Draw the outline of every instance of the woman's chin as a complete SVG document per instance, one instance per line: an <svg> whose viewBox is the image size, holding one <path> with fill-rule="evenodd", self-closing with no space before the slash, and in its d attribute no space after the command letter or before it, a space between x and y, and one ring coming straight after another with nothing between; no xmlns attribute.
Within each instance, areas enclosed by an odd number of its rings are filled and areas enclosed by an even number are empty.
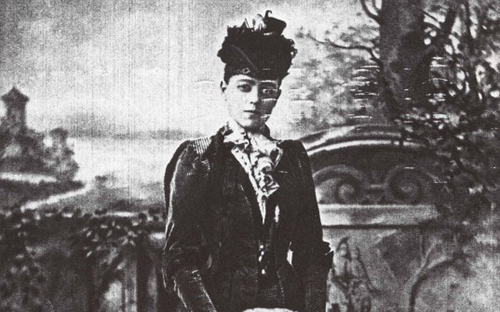
<svg viewBox="0 0 500 312"><path fill-rule="evenodd" d="M246 119L248 120L243 120L239 122L240 126L241 126L246 130L254 131L257 130L261 129L264 125L265 123L260 120L250 120Z"/></svg>

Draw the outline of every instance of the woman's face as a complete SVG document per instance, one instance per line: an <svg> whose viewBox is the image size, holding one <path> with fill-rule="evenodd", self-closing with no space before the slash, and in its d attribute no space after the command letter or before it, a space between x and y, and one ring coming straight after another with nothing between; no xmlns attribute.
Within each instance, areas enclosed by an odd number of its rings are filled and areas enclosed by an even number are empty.
<svg viewBox="0 0 500 312"><path fill-rule="evenodd" d="M282 91L279 88L280 84L280 80L259 80L246 75L234 75L229 80L227 84L224 81L221 86L225 100L227 103L230 117L246 130L257 131L262 128L270 116Z"/></svg>

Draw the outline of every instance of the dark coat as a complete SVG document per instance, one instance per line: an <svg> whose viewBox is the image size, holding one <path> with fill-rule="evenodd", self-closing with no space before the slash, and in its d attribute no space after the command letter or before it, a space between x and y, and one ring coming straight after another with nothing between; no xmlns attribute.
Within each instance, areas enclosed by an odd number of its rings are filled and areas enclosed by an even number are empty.
<svg viewBox="0 0 500 312"><path fill-rule="evenodd" d="M165 279L183 303L179 305L178 311L201 311L238 312L255 307L256 298L259 292L258 251L259 234L263 227L254 192L246 174L231 153L232 143L224 143L221 131L211 138L183 142L175 154L172 163L168 169L165 184L168 214L163 266ZM301 142L288 140L278 143L284 152L274 175L280 187L269 199L271 209L278 205L280 211L279 220L273 232L272 243L276 276L275 283L280 291L271 300L275 306L300 311L324 311L326 298L326 278L331 260L327 243L323 242L322 231L309 161ZM291 265L287 260L289 249L293 252Z"/></svg>

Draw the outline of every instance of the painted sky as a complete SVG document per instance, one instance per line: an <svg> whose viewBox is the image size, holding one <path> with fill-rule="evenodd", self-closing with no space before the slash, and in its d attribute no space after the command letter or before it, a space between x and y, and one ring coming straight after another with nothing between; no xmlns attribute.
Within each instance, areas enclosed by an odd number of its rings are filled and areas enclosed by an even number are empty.
<svg viewBox="0 0 500 312"><path fill-rule="evenodd" d="M285 20L289 24L284 35L293 38L300 26L322 35L335 22L345 26L360 21L360 6L356 0L334 1L315 0L275 1L177 0L4 0L0 12L1 21L0 54L0 92L5 93L14 85L31 98L27 108L29 126L40 131L62 126L86 130L97 127L110 133L150 130L180 129L208 133L219 127L226 117L218 86L222 75L222 64L216 55L225 35L227 25L241 24L243 20L270 9L275 17ZM297 41L298 55L295 61L295 72L284 86L284 94L270 122L277 130L286 130L291 119L298 116L302 107L290 104L288 89L300 70L300 63L316 53L313 45Z"/></svg>

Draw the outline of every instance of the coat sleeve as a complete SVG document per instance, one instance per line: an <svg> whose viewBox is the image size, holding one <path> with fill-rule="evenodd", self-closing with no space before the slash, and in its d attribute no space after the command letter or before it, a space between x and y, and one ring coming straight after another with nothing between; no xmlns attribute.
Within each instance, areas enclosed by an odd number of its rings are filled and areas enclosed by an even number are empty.
<svg viewBox="0 0 500 312"><path fill-rule="evenodd" d="M192 146L184 143L184 149L179 153L173 174L171 179L166 179L165 183L170 183L164 187L168 191L167 199L168 214L166 232L166 243L163 255L163 269L167 285L173 285L175 292L189 312L209 312L216 311L203 283L200 270L208 260L207 247L199 221L201 216L208 183L208 169Z"/></svg>
<svg viewBox="0 0 500 312"><path fill-rule="evenodd" d="M295 141L293 152L296 154L297 164L300 174L301 192L300 190L301 203L297 217L297 221L292 236L292 240L291 249L293 253L292 264L302 281L305 293L305 312L312 312L325 311L327 291L327 278L328 272L331 267L333 254L330 251L329 244L323 241L322 227L315 192L315 190L309 158L302 143Z"/></svg>

